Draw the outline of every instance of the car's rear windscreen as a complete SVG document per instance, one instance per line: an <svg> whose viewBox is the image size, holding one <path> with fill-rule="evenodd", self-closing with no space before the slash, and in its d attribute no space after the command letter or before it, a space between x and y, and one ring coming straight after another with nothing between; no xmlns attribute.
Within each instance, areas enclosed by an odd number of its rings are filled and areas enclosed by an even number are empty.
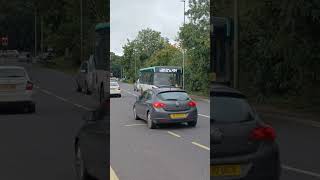
<svg viewBox="0 0 320 180"><path fill-rule="evenodd" d="M110 82L110 86L119 86L118 83L114 82Z"/></svg>
<svg viewBox="0 0 320 180"><path fill-rule="evenodd" d="M212 100L210 110L211 108L211 117L210 119L218 123L228 123L241 122L250 121L254 120L255 116L255 114L253 110L249 104L248 103L246 99L242 98L235 97L221 96L214 96Z"/></svg>
<svg viewBox="0 0 320 180"><path fill-rule="evenodd" d="M17 69L11 68L13 69L0 69L0 78L16 78L25 77L25 71L22 69Z"/></svg>
<svg viewBox="0 0 320 180"><path fill-rule="evenodd" d="M168 101L172 100L179 101L185 101L190 100L190 99L189 95L185 92L181 92L171 91L170 92L166 92L160 93L157 95L158 98L164 101Z"/></svg>

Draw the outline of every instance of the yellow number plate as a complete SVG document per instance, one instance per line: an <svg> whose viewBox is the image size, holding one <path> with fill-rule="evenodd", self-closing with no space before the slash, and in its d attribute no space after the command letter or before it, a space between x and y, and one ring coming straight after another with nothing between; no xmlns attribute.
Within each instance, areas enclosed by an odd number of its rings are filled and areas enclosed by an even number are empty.
<svg viewBox="0 0 320 180"><path fill-rule="evenodd" d="M169 116L173 119L175 119L186 118L187 116L187 114L172 114Z"/></svg>
<svg viewBox="0 0 320 180"><path fill-rule="evenodd" d="M0 90L6 91L11 90L15 90L16 89L16 85L5 84L1 84L3 85L0 85Z"/></svg>
<svg viewBox="0 0 320 180"><path fill-rule="evenodd" d="M210 166L210 175L213 176L240 176L241 174L241 166L239 165L219 165L215 166Z"/></svg>

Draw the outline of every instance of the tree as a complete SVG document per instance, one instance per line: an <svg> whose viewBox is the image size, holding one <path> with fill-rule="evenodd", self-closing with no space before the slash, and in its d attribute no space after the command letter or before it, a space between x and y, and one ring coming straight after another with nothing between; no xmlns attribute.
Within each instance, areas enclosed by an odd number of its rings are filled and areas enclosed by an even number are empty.
<svg viewBox="0 0 320 180"><path fill-rule="evenodd" d="M208 92L209 82L208 75L210 67L210 20L210 7L209 0L190 0L189 3L190 9L186 13L190 20L190 22L181 27L179 34L179 39L182 43L182 47L187 50L186 54L188 59L186 68L185 73L185 78L188 79L186 84L186 88L192 91L204 91Z"/></svg>

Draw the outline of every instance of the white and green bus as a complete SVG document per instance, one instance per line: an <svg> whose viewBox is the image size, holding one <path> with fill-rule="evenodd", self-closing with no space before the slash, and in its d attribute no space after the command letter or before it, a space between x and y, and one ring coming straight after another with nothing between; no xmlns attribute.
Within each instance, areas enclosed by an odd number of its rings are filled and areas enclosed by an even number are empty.
<svg viewBox="0 0 320 180"><path fill-rule="evenodd" d="M153 66L155 67L151 67L140 69L139 72L139 79L138 79L136 87L138 91L142 92L149 89L161 87L165 86L172 87L177 87L182 88L182 69L181 67L173 66Z"/></svg>

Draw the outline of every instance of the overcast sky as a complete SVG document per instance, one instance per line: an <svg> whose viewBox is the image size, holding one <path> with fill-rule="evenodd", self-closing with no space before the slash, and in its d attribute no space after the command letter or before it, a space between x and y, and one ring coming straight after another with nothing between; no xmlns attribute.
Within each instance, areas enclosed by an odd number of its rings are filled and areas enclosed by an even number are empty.
<svg viewBox="0 0 320 180"><path fill-rule="evenodd" d="M127 40L128 39L132 40L136 37L138 32L143 29L150 28L154 30L159 31L163 37L167 37L172 42L176 39L179 28L183 23L183 2L180 0L111 0L110 5L111 12L110 16L111 40L111 51L116 53L118 56L123 54L122 46L126 44ZM187 0L186 2L186 9L187 7Z"/></svg>

